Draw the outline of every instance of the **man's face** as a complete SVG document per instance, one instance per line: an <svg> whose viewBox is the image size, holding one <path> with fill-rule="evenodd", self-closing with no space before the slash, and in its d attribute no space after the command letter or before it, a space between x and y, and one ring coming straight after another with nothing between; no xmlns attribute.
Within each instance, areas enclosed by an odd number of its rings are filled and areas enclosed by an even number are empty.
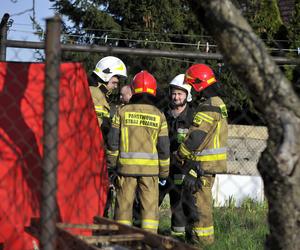
<svg viewBox="0 0 300 250"><path fill-rule="evenodd" d="M117 88L118 88L119 80L119 78L115 76L111 77L111 78L107 84L107 89L111 91L112 91Z"/></svg>
<svg viewBox="0 0 300 250"><path fill-rule="evenodd" d="M172 88L171 93L171 97L173 104L178 105L183 105L185 102L186 97L187 99L187 95L185 91L183 90Z"/></svg>
<svg viewBox="0 0 300 250"><path fill-rule="evenodd" d="M121 102L125 104L129 103L130 99L132 95L132 94L131 90L129 86L125 86L121 88L120 95Z"/></svg>

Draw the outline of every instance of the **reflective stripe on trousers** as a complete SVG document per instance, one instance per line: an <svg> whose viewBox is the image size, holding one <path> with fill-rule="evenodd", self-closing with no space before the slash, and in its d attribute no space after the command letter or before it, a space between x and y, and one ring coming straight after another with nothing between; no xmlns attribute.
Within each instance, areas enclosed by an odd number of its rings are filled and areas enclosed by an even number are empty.
<svg viewBox="0 0 300 250"><path fill-rule="evenodd" d="M157 220L143 219L142 222L142 228L145 229L157 230L158 229L159 221Z"/></svg>
<svg viewBox="0 0 300 250"><path fill-rule="evenodd" d="M204 237L214 235L214 227L212 226L208 227L195 227L192 229L196 235L200 237Z"/></svg>
<svg viewBox="0 0 300 250"><path fill-rule="evenodd" d="M118 221L118 223L130 226L132 226L132 221L128 220L116 220L117 223Z"/></svg>

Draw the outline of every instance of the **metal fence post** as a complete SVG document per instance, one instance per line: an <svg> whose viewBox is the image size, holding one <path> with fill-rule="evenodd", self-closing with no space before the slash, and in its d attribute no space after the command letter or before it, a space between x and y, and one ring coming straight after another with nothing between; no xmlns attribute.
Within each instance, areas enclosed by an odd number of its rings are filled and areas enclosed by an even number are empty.
<svg viewBox="0 0 300 250"><path fill-rule="evenodd" d="M0 60L2 61L6 61L6 45L5 43L7 39L7 32L8 30L7 25L10 15L7 13L5 13L2 18L0 25Z"/></svg>
<svg viewBox="0 0 300 250"><path fill-rule="evenodd" d="M61 26L61 20L59 16L55 16L46 20L46 39L45 52L46 62L45 75L46 83L44 91L44 122L43 126L44 130L43 161L42 200L41 213L41 233L40 240L42 250L54 250L56 245L56 238L57 234L56 230L56 226L58 211L56 199L57 184L56 184L58 160L57 156L58 142L58 129L59 107L59 88L60 72L61 50L60 40Z"/></svg>

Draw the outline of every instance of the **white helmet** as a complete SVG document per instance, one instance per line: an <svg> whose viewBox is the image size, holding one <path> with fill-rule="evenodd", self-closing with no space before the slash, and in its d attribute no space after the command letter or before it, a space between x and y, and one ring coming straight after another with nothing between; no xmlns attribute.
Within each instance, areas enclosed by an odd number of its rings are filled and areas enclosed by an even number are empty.
<svg viewBox="0 0 300 250"><path fill-rule="evenodd" d="M127 72L125 64L124 65L123 61L116 57L112 56L108 56L103 58L96 64L96 66L93 72L98 76L105 82L107 82L114 76L120 76L127 77Z"/></svg>
<svg viewBox="0 0 300 250"><path fill-rule="evenodd" d="M184 90L187 92L187 102L191 102L192 100L191 89L191 85L187 84L184 84L184 80L185 74L178 74L170 83L170 88L173 87Z"/></svg>

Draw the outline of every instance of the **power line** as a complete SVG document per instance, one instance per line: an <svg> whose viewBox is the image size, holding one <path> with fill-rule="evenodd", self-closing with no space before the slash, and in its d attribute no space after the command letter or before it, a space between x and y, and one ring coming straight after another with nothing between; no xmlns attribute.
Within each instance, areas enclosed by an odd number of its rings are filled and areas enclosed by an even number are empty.
<svg viewBox="0 0 300 250"><path fill-rule="evenodd" d="M30 12L34 9L32 8L26 10L10 15L13 16L19 16L24 14L28 12Z"/></svg>

